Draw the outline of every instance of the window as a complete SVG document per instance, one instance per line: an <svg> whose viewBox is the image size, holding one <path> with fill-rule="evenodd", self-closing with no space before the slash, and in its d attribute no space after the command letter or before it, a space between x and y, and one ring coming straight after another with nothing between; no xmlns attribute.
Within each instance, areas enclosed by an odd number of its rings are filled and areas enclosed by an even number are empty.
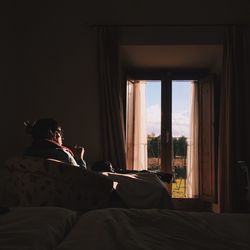
<svg viewBox="0 0 250 250"><path fill-rule="evenodd" d="M212 146L212 140L207 139L213 137L212 126L212 110L211 93L208 93L211 85L192 80L174 80L170 79L148 80L132 80L128 81L127 94L127 155L128 169L135 170L142 170L163 171L173 174L172 193L172 197L183 198L194 198L200 195L199 189L211 196L212 186L211 180L212 176L211 171L213 159L211 150ZM198 176L206 180L209 173L210 178L209 191L207 187L207 181L201 185ZM210 166L205 168L206 164Z"/></svg>

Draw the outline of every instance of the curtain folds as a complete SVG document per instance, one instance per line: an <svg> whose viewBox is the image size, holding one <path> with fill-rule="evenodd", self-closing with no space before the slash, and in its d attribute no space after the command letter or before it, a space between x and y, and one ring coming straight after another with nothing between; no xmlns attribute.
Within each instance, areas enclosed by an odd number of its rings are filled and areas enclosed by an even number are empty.
<svg viewBox="0 0 250 250"><path fill-rule="evenodd" d="M125 139L124 116L121 92L122 94L121 87L119 83L118 37L116 29L111 27L98 27L98 72L100 104L101 121L100 128L101 126L102 155L103 159L111 161L112 164L115 169L126 169L125 143Z"/></svg>
<svg viewBox="0 0 250 250"><path fill-rule="evenodd" d="M198 143L199 139L199 113L198 96L199 98L198 91L199 83L198 85L197 81L193 81L192 84L191 110L190 121L190 136L188 144L187 155L187 181L186 183L187 187L186 192L187 190L187 197L190 198L195 198L199 197L199 154L198 147L199 147Z"/></svg>
<svg viewBox="0 0 250 250"><path fill-rule="evenodd" d="M146 118L146 81L136 81L133 83L129 82L127 87L128 91L127 90L128 99L127 104L128 102L127 111L127 169L132 170L147 170L147 138L146 123L147 125Z"/></svg>
<svg viewBox="0 0 250 250"><path fill-rule="evenodd" d="M249 117L250 111L250 92L249 94L250 82L249 72L250 66L250 31L249 27L238 26L228 27L224 48L223 63L222 81L221 85L219 133L218 146L218 169L219 207L221 212L230 212L237 211L239 208L238 202L237 183L234 182L236 174L237 161L246 161L249 166L250 162L249 153L250 143L250 135L249 131L250 125Z"/></svg>

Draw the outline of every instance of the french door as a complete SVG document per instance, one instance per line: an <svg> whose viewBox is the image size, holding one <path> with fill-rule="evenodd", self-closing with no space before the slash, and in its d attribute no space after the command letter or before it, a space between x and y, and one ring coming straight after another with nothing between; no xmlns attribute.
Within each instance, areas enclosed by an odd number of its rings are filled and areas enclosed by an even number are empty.
<svg viewBox="0 0 250 250"><path fill-rule="evenodd" d="M131 91L126 95L131 97L127 99L127 157L128 169L141 170L152 168L153 161L150 157L153 155L154 160L157 159L158 170L168 173L173 174L178 188L184 185L180 197L204 197L209 200L213 199L214 195L214 174L213 151L213 97L211 80L201 81L185 80L189 78L182 77L181 87L188 83L192 83L195 88L196 97L199 96L199 100L193 101L186 105L187 109L191 110L189 114L189 134L176 134L174 127L175 113L174 109L176 104L172 100L177 98L177 102L182 102L185 96L178 100L179 92L174 94L173 87L179 78L163 77L157 78L155 76L151 82L156 81L160 86L160 95L158 95L158 101L160 104L160 128L158 134L151 131L147 131L147 110L145 97L150 96L151 92L147 93L147 83L152 79L143 77L127 81ZM178 153L176 147L178 140L184 142L186 152ZM154 154L151 154L150 143L153 140L159 144L156 148ZM138 96L141 99L135 108L135 103ZM191 97L194 98L194 93Z"/></svg>

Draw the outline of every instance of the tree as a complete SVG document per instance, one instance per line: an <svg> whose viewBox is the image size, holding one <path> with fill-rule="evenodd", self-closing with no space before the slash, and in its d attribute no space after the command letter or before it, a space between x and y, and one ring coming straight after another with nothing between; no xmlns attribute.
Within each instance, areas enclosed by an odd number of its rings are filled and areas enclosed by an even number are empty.
<svg viewBox="0 0 250 250"><path fill-rule="evenodd" d="M173 157L176 158L186 158L187 156L187 138L183 136L179 137L174 137L173 140ZM161 138L159 134L159 136L155 136L151 134L152 135L148 135L147 139L148 147L148 156L149 158L153 157L156 158L160 157L160 148Z"/></svg>
<svg viewBox="0 0 250 250"><path fill-rule="evenodd" d="M178 157L182 158L186 158L187 156L187 138L183 136L179 137L174 137L173 140L173 152L174 158L178 158Z"/></svg>
<svg viewBox="0 0 250 250"><path fill-rule="evenodd" d="M150 135L149 134L147 139L148 141L148 157L151 158L151 157L156 158L160 157L160 136L156 136L156 137Z"/></svg>

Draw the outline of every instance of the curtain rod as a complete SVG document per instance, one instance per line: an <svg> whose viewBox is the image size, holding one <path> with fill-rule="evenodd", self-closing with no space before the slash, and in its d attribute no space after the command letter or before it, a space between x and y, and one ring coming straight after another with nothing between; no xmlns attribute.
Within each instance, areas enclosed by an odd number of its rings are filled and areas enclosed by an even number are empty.
<svg viewBox="0 0 250 250"><path fill-rule="evenodd" d="M225 24L91 24L85 23L84 25L88 27L126 27L224 27L237 25L246 26L250 26L250 24L243 23Z"/></svg>

